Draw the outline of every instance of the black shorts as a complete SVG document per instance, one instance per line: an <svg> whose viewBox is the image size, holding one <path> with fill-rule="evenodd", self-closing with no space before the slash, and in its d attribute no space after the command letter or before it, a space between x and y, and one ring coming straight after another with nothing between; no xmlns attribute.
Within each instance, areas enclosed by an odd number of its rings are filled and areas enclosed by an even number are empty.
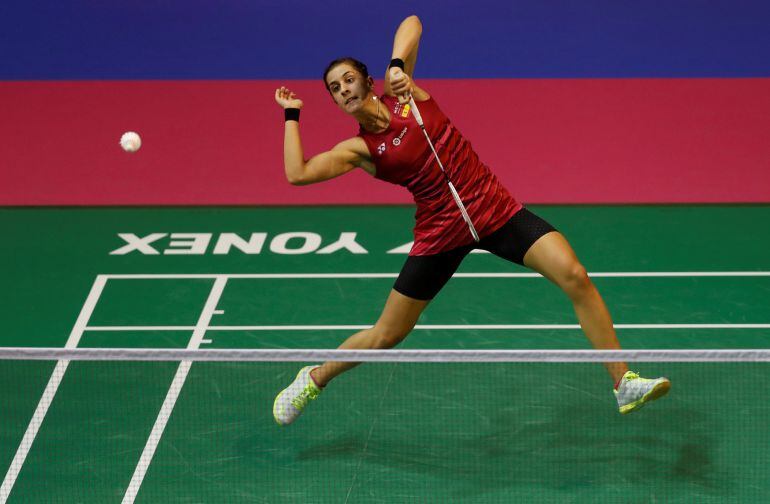
<svg viewBox="0 0 770 504"><path fill-rule="evenodd" d="M544 220L526 209L524 207L492 234L484 237L478 242L436 254L423 256L409 256L404 265L393 287L397 292L414 299L425 300L433 299L455 272L466 255L474 249L483 249L512 262L522 265L524 256L531 246L542 236L556 229Z"/></svg>

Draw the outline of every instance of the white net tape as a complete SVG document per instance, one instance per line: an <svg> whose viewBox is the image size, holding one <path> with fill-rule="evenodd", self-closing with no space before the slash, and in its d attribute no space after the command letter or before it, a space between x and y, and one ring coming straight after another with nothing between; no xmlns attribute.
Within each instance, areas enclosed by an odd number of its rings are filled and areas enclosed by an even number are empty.
<svg viewBox="0 0 770 504"><path fill-rule="evenodd" d="M634 362L770 362L770 349L625 350L392 350L260 349L202 349L192 350L178 349L76 348L71 349L53 348L0 347L0 360L11 360L172 361L238 361L293 362L339 361L362 362L615 362L621 361Z"/></svg>

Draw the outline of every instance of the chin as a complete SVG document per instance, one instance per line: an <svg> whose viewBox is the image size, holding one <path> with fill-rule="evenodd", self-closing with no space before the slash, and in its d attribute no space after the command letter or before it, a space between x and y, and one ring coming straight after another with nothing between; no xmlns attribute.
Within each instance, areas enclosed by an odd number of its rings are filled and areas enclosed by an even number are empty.
<svg viewBox="0 0 770 504"><path fill-rule="evenodd" d="M361 110L362 109L364 104L361 100L358 100L346 105L344 103L342 107L345 112L349 114L353 114Z"/></svg>

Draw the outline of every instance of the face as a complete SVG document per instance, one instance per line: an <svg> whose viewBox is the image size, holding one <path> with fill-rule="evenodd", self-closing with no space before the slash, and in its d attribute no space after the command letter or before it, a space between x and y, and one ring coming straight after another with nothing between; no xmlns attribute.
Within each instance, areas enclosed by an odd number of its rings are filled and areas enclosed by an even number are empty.
<svg viewBox="0 0 770 504"><path fill-rule="evenodd" d="M341 63L330 70L326 77L327 86L333 98L339 107L344 111L348 113L353 113L361 109L372 91L373 81L371 78L365 79L356 68L347 63Z"/></svg>

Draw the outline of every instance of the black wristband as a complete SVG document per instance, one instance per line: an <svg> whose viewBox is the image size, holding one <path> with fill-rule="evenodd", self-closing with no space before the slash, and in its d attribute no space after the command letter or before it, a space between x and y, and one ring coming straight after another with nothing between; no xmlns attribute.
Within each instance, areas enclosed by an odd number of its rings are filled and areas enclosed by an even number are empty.
<svg viewBox="0 0 770 504"><path fill-rule="evenodd" d="M296 108L286 108L285 110L284 108L285 117L285 121L291 121L289 120L297 121L298 123L300 114L300 109Z"/></svg>
<svg viewBox="0 0 770 504"><path fill-rule="evenodd" d="M397 67L401 69L403 72L405 64L403 60L399 58L396 58L392 59L389 65L389 68Z"/></svg>

